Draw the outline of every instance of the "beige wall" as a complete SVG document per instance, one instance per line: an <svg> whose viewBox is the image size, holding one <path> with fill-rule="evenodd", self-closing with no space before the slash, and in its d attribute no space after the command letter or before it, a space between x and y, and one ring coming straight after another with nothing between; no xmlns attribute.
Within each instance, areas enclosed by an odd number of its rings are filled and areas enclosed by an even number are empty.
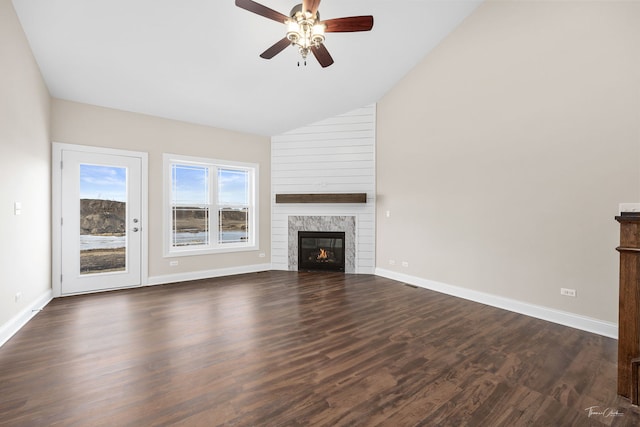
<svg viewBox="0 0 640 427"><path fill-rule="evenodd" d="M512 2L487 2L378 103L378 184L377 267L606 321L617 322L618 224L613 220L620 202L640 202L640 2ZM577 298L560 297L560 287L577 289Z"/></svg>
<svg viewBox="0 0 640 427"><path fill-rule="evenodd" d="M51 138L56 142L105 147L147 152L149 159L149 275L153 277L261 264L267 262L270 258L270 142L268 137L257 136L138 114L103 108L61 100L52 99ZM260 168L259 186L260 230L259 236L260 250L256 251L172 258L163 258L162 233L162 169L163 161L162 156L164 152L169 153L236 161L258 163ZM168 266L171 259L179 260L179 266ZM264 258L257 256L261 252L266 254Z"/></svg>
<svg viewBox="0 0 640 427"><path fill-rule="evenodd" d="M0 247L0 269L2 276L0 283L0 327L50 291L50 202L49 95L10 0L0 0L0 216L0 225L2 240ZM16 201L22 204L21 216L14 215L14 205ZM15 296L19 292L23 297L16 303Z"/></svg>

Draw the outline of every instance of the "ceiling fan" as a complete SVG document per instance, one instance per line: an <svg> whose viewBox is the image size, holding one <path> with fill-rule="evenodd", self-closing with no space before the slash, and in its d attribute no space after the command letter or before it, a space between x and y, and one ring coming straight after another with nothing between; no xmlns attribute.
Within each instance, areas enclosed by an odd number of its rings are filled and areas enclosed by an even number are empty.
<svg viewBox="0 0 640 427"><path fill-rule="evenodd" d="M302 4L295 5L288 16L283 14L251 0L235 0L236 6L249 11L284 24L288 27L286 36L264 51L260 56L265 59L270 59L291 45L297 46L305 65L308 53L312 52L315 57L323 68L332 65L334 61L324 44L326 32L349 32L370 31L373 26L373 15L337 18L321 21L318 9L321 0L303 0Z"/></svg>

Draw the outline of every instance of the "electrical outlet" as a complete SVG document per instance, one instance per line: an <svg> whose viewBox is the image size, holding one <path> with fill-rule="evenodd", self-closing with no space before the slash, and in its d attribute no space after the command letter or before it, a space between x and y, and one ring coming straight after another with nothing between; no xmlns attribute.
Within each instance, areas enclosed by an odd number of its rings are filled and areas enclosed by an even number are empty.
<svg viewBox="0 0 640 427"><path fill-rule="evenodd" d="M576 291L575 289L561 288L560 293L561 295L566 296L572 297L576 297Z"/></svg>
<svg viewBox="0 0 640 427"><path fill-rule="evenodd" d="M15 301L16 303L19 302L22 297L22 296L21 292L17 292L15 295Z"/></svg>
<svg viewBox="0 0 640 427"><path fill-rule="evenodd" d="M389 265L395 265L396 263L396 261L392 259L389 260Z"/></svg>
<svg viewBox="0 0 640 427"><path fill-rule="evenodd" d="M390 212L388 209L385 213L385 215L388 219L390 216Z"/></svg>
<svg viewBox="0 0 640 427"><path fill-rule="evenodd" d="M179 263L179 261L175 260L173 260L169 262L169 265L172 266L177 266Z"/></svg>
<svg viewBox="0 0 640 427"><path fill-rule="evenodd" d="M402 261L402 267L408 267L409 265L410 264L406 261Z"/></svg>
<svg viewBox="0 0 640 427"><path fill-rule="evenodd" d="M261 258L267 257L266 256L266 254L262 252L257 255Z"/></svg>

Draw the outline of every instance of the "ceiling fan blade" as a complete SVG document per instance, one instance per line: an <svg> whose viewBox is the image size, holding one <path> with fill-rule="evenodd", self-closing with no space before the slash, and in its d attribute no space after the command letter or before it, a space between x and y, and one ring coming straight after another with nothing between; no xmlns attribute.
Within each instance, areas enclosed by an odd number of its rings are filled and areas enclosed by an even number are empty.
<svg viewBox="0 0 640 427"><path fill-rule="evenodd" d="M265 59L270 59L282 51L291 44L290 40L286 37L280 40L263 52L260 56Z"/></svg>
<svg viewBox="0 0 640 427"><path fill-rule="evenodd" d="M312 46L311 49L312 52L320 64L324 68L330 66L335 62L324 45L323 43L318 46Z"/></svg>
<svg viewBox="0 0 640 427"><path fill-rule="evenodd" d="M366 16L359 16L330 19L322 22L326 25L325 32L351 32L368 31L372 29L373 25L373 16L368 15Z"/></svg>
<svg viewBox="0 0 640 427"><path fill-rule="evenodd" d="M283 23L287 21L289 17L283 14L251 0L236 0L235 2L236 6L246 10L270 19Z"/></svg>
<svg viewBox="0 0 640 427"><path fill-rule="evenodd" d="M316 16L315 15L318 9L320 2L320 0L303 0L303 11L310 11L312 16Z"/></svg>

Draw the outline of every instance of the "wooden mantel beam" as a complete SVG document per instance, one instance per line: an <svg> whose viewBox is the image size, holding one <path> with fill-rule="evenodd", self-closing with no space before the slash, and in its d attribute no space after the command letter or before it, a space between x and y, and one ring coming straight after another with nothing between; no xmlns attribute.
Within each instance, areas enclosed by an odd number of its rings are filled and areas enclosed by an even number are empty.
<svg viewBox="0 0 640 427"><path fill-rule="evenodd" d="M276 194L276 203L366 203L366 193L312 193L310 194Z"/></svg>

